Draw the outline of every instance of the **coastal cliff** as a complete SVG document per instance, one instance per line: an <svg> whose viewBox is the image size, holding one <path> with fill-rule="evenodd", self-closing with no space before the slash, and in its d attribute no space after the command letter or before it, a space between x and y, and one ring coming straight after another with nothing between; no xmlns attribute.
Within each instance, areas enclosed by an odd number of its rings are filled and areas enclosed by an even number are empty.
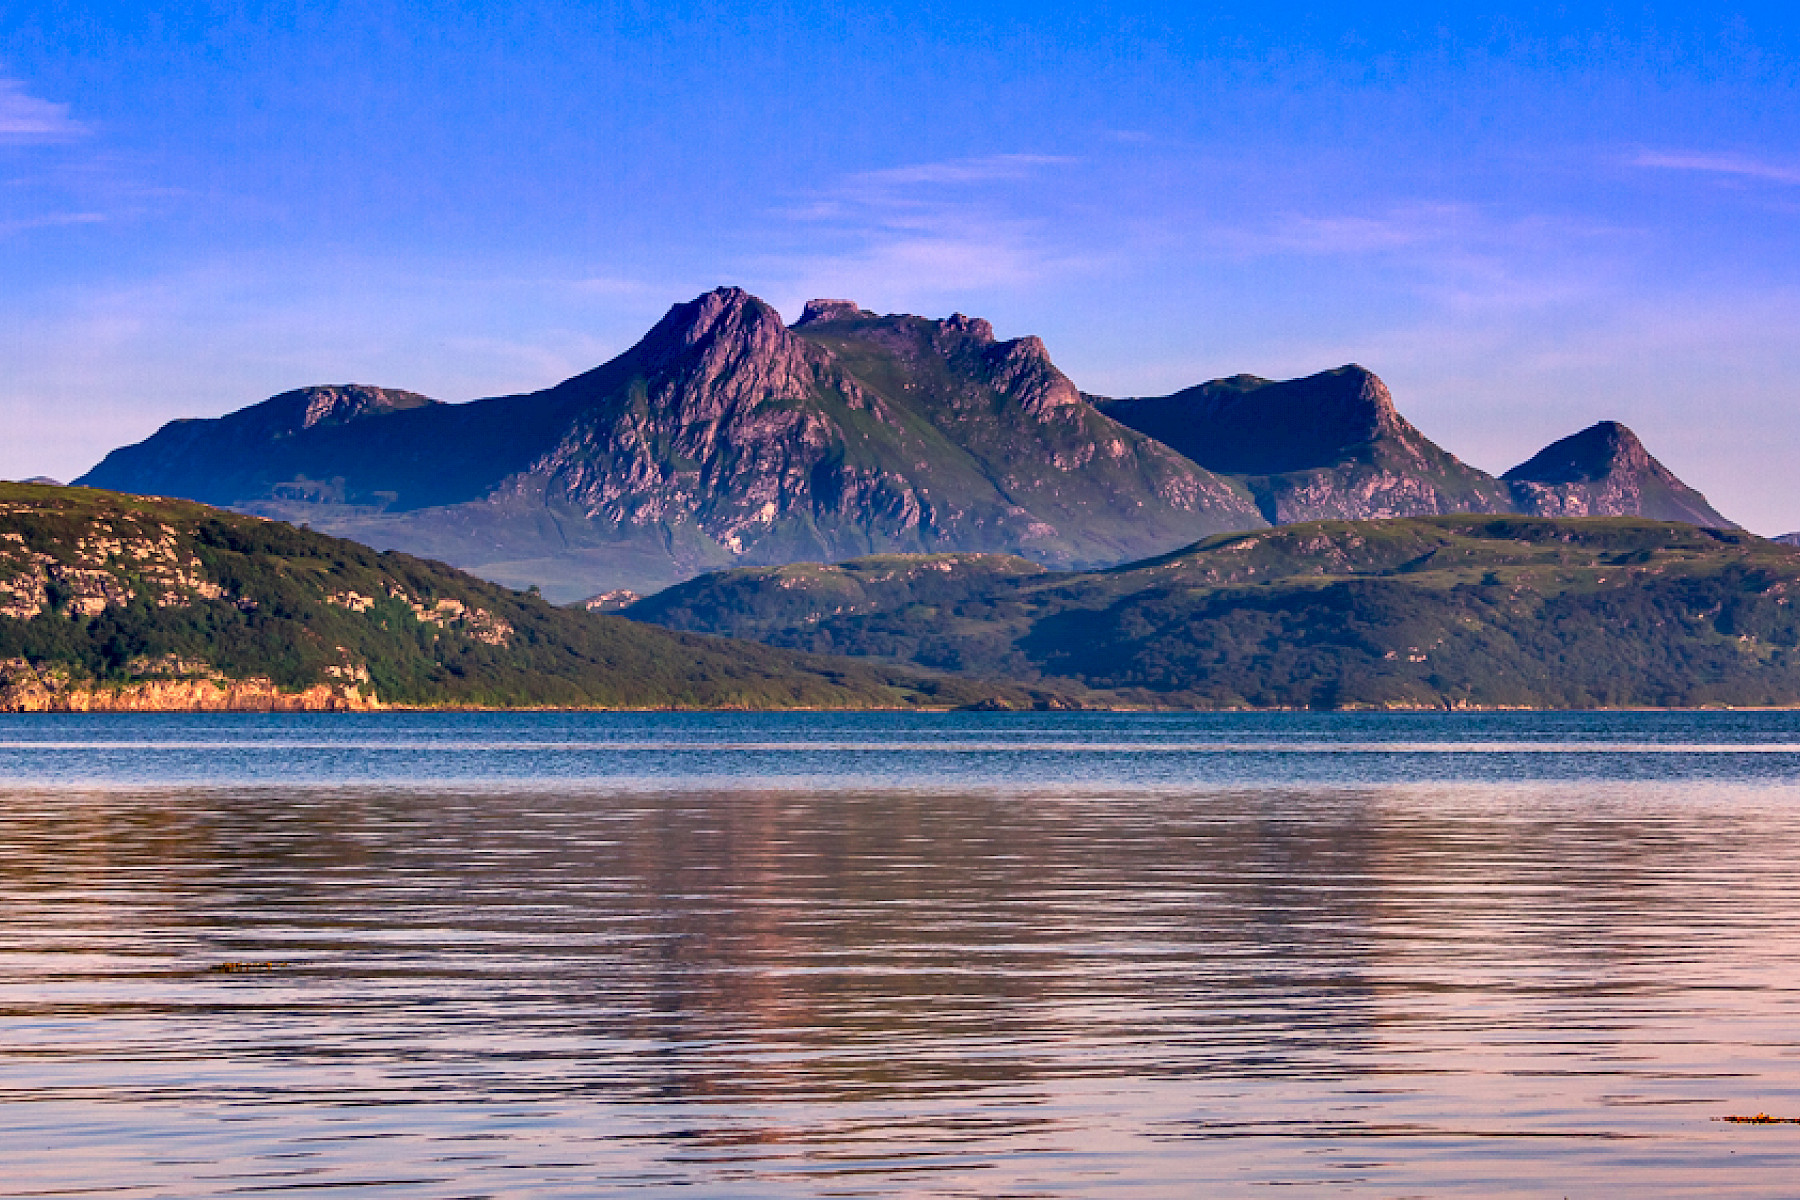
<svg viewBox="0 0 1800 1200"><path fill-rule="evenodd" d="M0 661L0 712L28 713L221 712L362 712L379 710L383 705L357 685L338 683L285 691L268 678L229 679L212 674L177 678L145 678L106 683L80 678L64 666L34 666L22 657Z"/></svg>

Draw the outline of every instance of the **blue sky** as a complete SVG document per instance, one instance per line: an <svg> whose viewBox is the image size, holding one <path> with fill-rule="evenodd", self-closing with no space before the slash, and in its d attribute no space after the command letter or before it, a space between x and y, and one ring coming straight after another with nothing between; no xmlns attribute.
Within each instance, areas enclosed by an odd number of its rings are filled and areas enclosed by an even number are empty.
<svg viewBox="0 0 1800 1200"><path fill-rule="evenodd" d="M1766 534L1800 526L1800 21L1764 9L1546 6L1442 19L1360 7L926 3L206 4L0 5L0 476L70 476L176 415L214 415L308 382L374 382L457 400L547 385L623 350L672 303L723 282L745 285L793 317L810 295L851 297L876 310L987 315L1004 337L1037 332L1080 386L1109 394L1157 393L1239 370L1283 378L1358 360L1387 378L1404 413L1464 460L1497 472L1597 418L1620 418L1729 515Z"/></svg>

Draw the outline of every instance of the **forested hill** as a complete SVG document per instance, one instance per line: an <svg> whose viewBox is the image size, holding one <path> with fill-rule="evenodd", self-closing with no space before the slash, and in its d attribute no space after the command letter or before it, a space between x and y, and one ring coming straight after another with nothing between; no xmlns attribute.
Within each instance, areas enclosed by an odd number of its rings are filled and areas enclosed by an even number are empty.
<svg viewBox="0 0 1800 1200"><path fill-rule="evenodd" d="M358 709L386 705L758 708L951 706L994 698L997 689L884 664L855 663L659 629L615 617L557 608L531 593L514 592L436 563L190 502L133 497L83 488L0 483L0 709ZM1001 688L1007 703L1029 703L1043 696Z"/></svg>
<svg viewBox="0 0 1800 1200"><path fill-rule="evenodd" d="M715 573L669 589L626 610L634 618L822 652L849 654L1090 692L1089 700L1199 707L1521 706L1525 707L1800 705L1800 550L1741 533L1633 518L1554 519L1467 515L1365 522L1325 521L1207 539L1175 554L1107 571L1060 573L1001 556L890 556L830 566L803 564Z"/></svg>

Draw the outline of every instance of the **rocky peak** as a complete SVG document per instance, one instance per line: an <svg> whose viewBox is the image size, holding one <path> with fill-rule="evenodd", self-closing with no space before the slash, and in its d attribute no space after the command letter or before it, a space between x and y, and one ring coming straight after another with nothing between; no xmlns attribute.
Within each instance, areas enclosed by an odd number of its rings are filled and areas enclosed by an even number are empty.
<svg viewBox="0 0 1800 1200"><path fill-rule="evenodd" d="M1205 383L1165 397L1097 401L1105 413L1170 445L1212 470L1261 475L1330 467L1364 452L1357 449L1381 442L1423 443L1423 439L1398 413L1386 384L1357 363L1294 380L1273 381L1250 375L1238 375Z"/></svg>
<svg viewBox="0 0 1800 1200"><path fill-rule="evenodd" d="M1399 415L1388 387L1377 375L1358 364L1352 363L1294 383L1308 386L1293 388L1278 398L1289 406L1291 418L1312 422L1317 429L1343 447L1401 434L1411 428Z"/></svg>
<svg viewBox="0 0 1800 1200"><path fill-rule="evenodd" d="M993 327L988 320L980 318L971 318L959 312L953 314L941 323L947 329L967 335L977 340L988 342L994 341ZM1033 337L1032 341L1039 340Z"/></svg>
<svg viewBox="0 0 1800 1200"><path fill-rule="evenodd" d="M1508 481L1525 481L1554 485L1601 481L1622 472L1632 474L1668 473L1649 454L1636 434L1623 424L1608 419L1552 444L1527 461L1506 472L1502 478Z"/></svg>
<svg viewBox="0 0 1800 1200"><path fill-rule="evenodd" d="M265 437L285 437L318 427L333 426L410 409L438 405L439 401L411 392L358 384L307 387L280 394L260 403L228 415L224 420Z"/></svg>
<svg viewBox="0 0 1800 1200"><path fill-rule="evenodd" d="M1631 429L1615 421L1603 421L1556 442L1502 476L1521 511L1546 516L1642 516L1654 519L1682 521L1708 528L1735 528L1734 524L1713 509L1702 494L1688 486L1651 455Z"/></svg>
<svg viewBox="0 0 1800 1200"><path fill-rule="evenodd" d="M639 345L649 359L651 369L694 348L717 342L750 339L772 340L776 331L786 331L777 312L763 301L736 287L721 287L687 302L673 305L663 319L646 334Z"/></svg>
<svg viewBox="0 0 1800 1200"><path fill-rule="evenodd" d="M829 356L788 330L776 309L739 288L723 287L672 308L634 350L649 378L652 400L681 409L690 418L707 419L740 402L806 395Z"/></svg>
<svg viewBox="0 0 1800 1200"><path fill-rule="evenodd" d="M992 374L990 383L996 390L1016 397L1026 410L1039 417L1057 410L1084 408L1086 403L1083 393L1052 363L1046 345L1037 336L1027 336L1006 342L990 343L986 354ZM977 321L981 327L988 327L987 321Z"/></svg>
<svg viewBox="0 0 1800 1200"><path fill-rule="evenodd" d="M875 314L861 308L856 302L842 299L813 299L806 303L801 317L795 324L796 328L822 322L868 318Z"/></svg>

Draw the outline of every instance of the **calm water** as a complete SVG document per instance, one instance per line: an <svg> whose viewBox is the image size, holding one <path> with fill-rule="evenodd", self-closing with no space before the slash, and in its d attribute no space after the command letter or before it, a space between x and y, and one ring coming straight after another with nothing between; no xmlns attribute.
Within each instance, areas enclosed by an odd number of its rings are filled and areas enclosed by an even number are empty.
<svg viewBox="0 0 1800 1200"><path fill-rule="evenodd" d="M0 1194L200 1197L278 1194L414 1197L685 1196L1795 1195L1800 1185L1800 1125L1736 1126L1724 1114L1800 1115L1800 723L1794 714L1227 716L686 716L0 717Z"/></svg>

